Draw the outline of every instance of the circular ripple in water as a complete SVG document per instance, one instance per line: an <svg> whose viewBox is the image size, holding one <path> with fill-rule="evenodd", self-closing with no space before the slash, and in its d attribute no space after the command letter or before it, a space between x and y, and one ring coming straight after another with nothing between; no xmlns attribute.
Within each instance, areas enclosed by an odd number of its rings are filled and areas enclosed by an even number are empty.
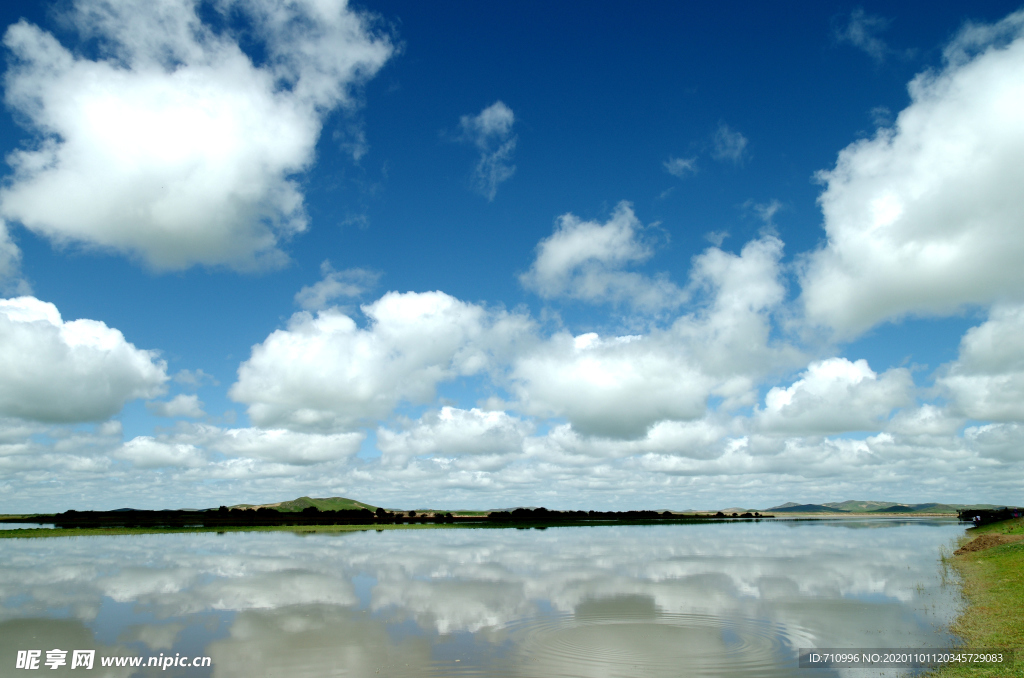
<svg viewBox="0 0 1024 678"><path fill-rule="evenodd" d="M661 613L655 616L630 616L571 615L524 620L509 628L519 647L519 666L524 675L577 677L581 678L710 676L791 676L796 668L796 654L782 642L784 630L768 621L751 619L733 619L711 615Z"/></svg>

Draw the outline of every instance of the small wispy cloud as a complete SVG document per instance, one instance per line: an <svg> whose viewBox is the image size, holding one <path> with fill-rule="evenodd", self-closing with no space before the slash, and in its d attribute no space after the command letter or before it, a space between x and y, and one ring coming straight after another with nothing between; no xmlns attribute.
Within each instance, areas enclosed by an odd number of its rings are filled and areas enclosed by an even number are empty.
<svg viewBox="0 0 1024 678"><path fill-rule="evenodd" d="M22 277L21 268L21 252L10 236L4 221L0 219L0 294L23 296L32 294L31 285Z"/></svg>
<svg viewBox="0 0 1024 678"><path fill-rule="evenodd" d="M156 415L163 417L172 417L202 418L207 415L203 410L204 403L200 401L197 395L189 395L181 394L168 401L152 401L146 403L147 410Z"/></svg>
<svg viewBox="0 0 1024 678"><path fill-rule="evenodd" d="M668 173L680 179L683 179L696 173L698 168L696 166L697 156L687 158L671 157L662 164Z"/></svg>
<svg viewBox="0 0 1024 678"><path fill-rule="evenodd" d="M889 27L891 21L883 17L866 13L862 8L855 8L845 23L835 28L834 36L837 42L850 44L860 49L870 56L877 63L883 62L888 55L894 52L879 35Z"/></svg>
<svg viewBox="0 0 1024 678"><path fill-rule="evenodd" d="M351 156L354 161L358 163L361 159L369 150L369 144L367 140L365 128L360 121L349 121L343 128L335 130L332 135L334 140L342 151Z"/></svg>
<svg viewBox="0 0 1024 678"><path fill-rule="evenodd" d="M753 210L767 227L774 227L774 215L783 208L782 203L776 199L772 199L766 203L756 203L751 205Z"/></svg>
<svg viewBox="0 0 1024 678"><path fill-rule="evenodd" d="M206 384L219 385L219 381L213 376L201 369L192 370L182 369L171 378L177 383L187 387L198 388Z"/></svg>
<svg viewBox="0 0 1024 678"><path fill-rule="evenodd" d="M329 260L325 260L321 265L322 280L310 286L303 287L295 296L295 302L305 310L314 311L325 309L333 300L343 297L355 298L361 296L378 281L380 274L375 272L357 268L339 271L334 270Z"/></svg>
<svg viewBox="0 0 1024 678"><path fill-rule="evenodd" d="M516 169L512 162L517 140L512 130L515 122L514 111L499 100L475 116L463 115L460 120L462 139L474 144L480 152L480 157L474 172L474 185L489 200L493 200L496 195L498 185L511 177Z"/></svg>
<svg viewBox="0 0 1024 678"><path fill-rule="evenodd" d="M877 127L890 127L893 123L893 116L891 111L888 107L882 106L878 106L871 109L870 114L873 124Z"/></svg>
<svg viewBox="0 0 1024 678"><path fill-rule="evenodd" d="M742 133L733 129L723 122L719 126L714 135L713 142L712 156L719 161L726 161L738 164L742 162L748 145L748 140Z"/></svg>
<svg viewBox="0 0 1024 678"><path fill-rule="evenodd" d="M731 235L727 231L713 231L705 234L704 238L716 247L720 247L726 238L727 238Z"/></svg>

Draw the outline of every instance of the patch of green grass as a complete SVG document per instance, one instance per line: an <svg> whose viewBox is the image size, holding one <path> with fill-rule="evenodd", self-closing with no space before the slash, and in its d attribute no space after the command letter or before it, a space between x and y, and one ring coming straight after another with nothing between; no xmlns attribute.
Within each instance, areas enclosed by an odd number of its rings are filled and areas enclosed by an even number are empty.
<svg viewBox="0 0 1024 678"><path fill-rule="evenodd" d="M974 552L970 552L944 559L962 578L967 607L951 628L963 641L965 649L1009 648L1017 650L1014 666L1007 668L983 668L948 665L931 674L939 678L958 678L962 676L1002 678L1013 677L1024 677L1024 540ZM963 543L985 534L1024 534L1024 519L1015 519L968 530Z"/></svg>

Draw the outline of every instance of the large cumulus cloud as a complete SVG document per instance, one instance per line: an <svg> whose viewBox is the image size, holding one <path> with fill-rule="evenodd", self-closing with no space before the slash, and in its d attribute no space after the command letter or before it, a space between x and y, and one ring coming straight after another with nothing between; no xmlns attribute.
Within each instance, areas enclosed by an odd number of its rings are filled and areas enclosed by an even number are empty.
<svg viewBox="0 0 1024 678"><path fill-rule="evenodd" d="M780 280L781 240L768 236L748 243L738 256L713 247L694 259L690 288L708 299L703 308L679 317L669 328L645 334L602 338L594 332L574 337L563 332L517 358L512 371L513 387L522 408L533 415L565 417L580 433L623 438L641 438L651 426L662 420L695 420L704 416L709 396L719 396L726 409L753 404L757 379L798 359L799 353L791 347L770 342L771 315L783 301L786 292Z"/></svg>
<svg viewBox="0 0 1024 678"><path fill-rule="evenodd" d="M900 113L893 128L880 128L874 137L853 143L840 153L835 168L819 175L826 187L820 198L828 240L824 247L809 257L802 279L805 310L810 320L831 326L843 335L854 335L879 322L911 314L947 314L966 304L987 304L1006 297L1020 297L1024 288L1024 233L1019 225L1024 208L1024 163L1024 116L1024 12L1017 12L994 26L968 26L946 50L944 68L919 74L909 85L911 104Z"/></svg>
<svg viewBox="0 0 1024 678"><path fill-rule="evenodd" d="M844 358L831 358L811 363L806 371L790 387L774 387L767 393L764 409L758 412L758 422L764 430L792 434L831 434L849 431L877 430L884 425L893 409L911 404L914 386L909 370L895 367L881 375L876 374L863 359L852 362Z"/></svg>
<svg viewBox="0 0 1024 678"><path fill-rule="evenodd" d="M1017 305L1005 305L993 308L987 321L971 329L962 337L958 359L945 367L944 373L936 382L952 398L955 409L964 415L976 420L1024 422L1024 307Z"/></svg>
<svg viewBox="0 0 1024 678"><path fill-rule="evenodd" d="M413 293L389 293L362 309L370 324L361 329L353 319L334 308L321 311L315 316L303 311L294 315L285 329L273 332L240 367L238 380L230 391L231 398L247 404L249 416L258 426L281 426L298 430L325 430L346 429L387 417L400 402L428 403L434 396L436 385L460 375L478 374L494 364L494 355L505 354L511 345L528 334L531 323L524 317L463 302L441 292Z"/></svg>
<svg viewBox="0 0 1024 678"><path fill-rule="evenodd" d="M388 463L403 464L411 457L422 456L455 457L469 456L486 458L492 463L522 452L523 439L532 431L533 427L530 423L501 411L486 411L476 408L467 410L446 406L436 412L428 413L405 430L397 431L386 428L378 429L378 444Z"/></svg>
<svg viewBox="0 0 1024 678"><path fill-rule="evenodd" d="M264 60L257 65L229 29L219 32L200 18L197 1L186 0L106 2L75 0L67 17L83 39L100 45L96 59L66 47L51 34L23 20L9 27L3 39L12 61L5 78L5 101L36 133L35 145L9 155L14 177L0 192L0 214L58 243L74 243L129 253L156 269L181 269L197 263L247 268L280 264L285 259L278 242L307 228L302 191L293 176L311 165L324 114L352 102L351 87L373 75L392 54L389 40L372 35L367 17L349 9L344 0L309 1L243 0L215 3L212 8L247 26L247 37L257 42Z"/></svg>
<svg viewBox="0 0 1024 678"><path fill-rule="evenodd" d="M127 401L139 398L149 398L160 394L167 379L166 364L152 351L140 350L126 340L121 332L99 321L86 319L64 321L55 305L30 297L0 300L0 416L55 423L102 421L118 413Z"/></svg>
<svg viewBox="0 0 1024 678"><path fill-rule="evenodd" d="M594 303L628 304L645 312L676 307L686 299L686 295L664 275L652 277L626 270L628 266L643 263L654 254L654 249L630 203L620 202L607 222L585 221L570 213L559 217L553 234L538 244L536 257L529 270L519 277L522 284L547 299L568 298Z"/></svg>

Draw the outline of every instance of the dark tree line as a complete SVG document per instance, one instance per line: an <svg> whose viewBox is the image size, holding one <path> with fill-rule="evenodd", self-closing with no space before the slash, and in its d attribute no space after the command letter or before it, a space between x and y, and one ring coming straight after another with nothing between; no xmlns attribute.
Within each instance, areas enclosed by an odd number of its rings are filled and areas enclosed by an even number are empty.
<svg viewBox="0 0 1024 678"><path fill-rule="evenodd" d="M36 516L44 522L52 523L59 528L90 528L113 527L165 528L330 525L365 525L438 523L449 524L474 524L483 526L592 524L596 522L696 522L727 519L772 517L746 513L741 516L719 514L679 514L646 510L621 511L558 511L542 508L492 512L484 516L454 516L450 513L418 514L414 511L388 511L382 508L371 511L367 509L325 510L309 507L297 512L278 511L272 508L242 509L223 506L216 510L194 511L181 510L153 511L146 510L80 511L71 510L51 516Z"/></svg>
<svg viewBox="0 0 1024 678"><path fill-rule="evenodd" d="M169 527L177 528L194 527L276 526L303 525L330 525L349 524L358 525L395 522L396 514L379 508L376 512L365 509L357 509L321 511L313 506L297 512L287 512L265 507L257 509L230 509L222 506L218 511L151 511L139 510L117 511L68 511L54 516L50 519L56 527L66 528L77 527Z"/></svg>
<svg viewBox="0 0 1024 678"><path fill-rule="evenodd" d="M1003 507L994 509L963 509L958 511L958 519L963 522L971 522L979 526L1020 517L1024 514L1024 509L1016 507Z"/></svg>
<svg viewBox="0 0 1024 678"><path fill-rule="evenodd" d="M717 520L730 517L720 512L716 514L678 514L668 511L658 512L650 510L612 511L554 511L541 507L536 509L518 508L512 511L490 512L486 518L492 523L529 523L546 524L587 523L596 521L643 522L661 522L665 521L686 522ZM761 514L744 513L741 517L734 513L731 517L752 518L761 518Z"/></svg>

